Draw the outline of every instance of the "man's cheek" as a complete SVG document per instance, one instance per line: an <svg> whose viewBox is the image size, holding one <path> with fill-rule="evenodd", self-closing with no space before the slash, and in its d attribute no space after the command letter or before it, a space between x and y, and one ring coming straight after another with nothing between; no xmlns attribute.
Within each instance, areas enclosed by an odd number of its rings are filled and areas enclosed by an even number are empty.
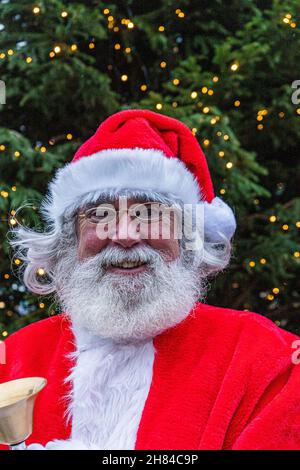
<svg viewBox="0 0 300 470"><path fill-rule="evenodd" d="M83 258L87 256L91 256L97 254L103 247L106 243L106 240L104 239L99 238L98 233L97 235L96 229L92 231L88 232L82 236L79 243L79 247L78 252L79 258Z"/></svg>
<svg viewBox="0 0 300 470"><path fill-rule="evenodd" d="M179 244L178 240L161 240L163 239L155 240L153 239L148 241L149 246L150 246L155 250L159 251L162 257L165 262L169 262L173 261L179 257L180 255L180 251Z"/></svg>

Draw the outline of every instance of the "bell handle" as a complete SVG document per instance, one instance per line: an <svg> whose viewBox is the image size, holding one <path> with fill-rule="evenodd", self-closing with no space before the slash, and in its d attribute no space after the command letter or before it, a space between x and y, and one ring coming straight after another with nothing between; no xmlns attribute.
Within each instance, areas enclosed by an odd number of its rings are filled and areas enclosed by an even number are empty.
<svg viewBox="0 0 300 470"><path fill-rule="evenodd" d="M27 449L27 445L26 445L25 441L22 441L22 442L12 445L9 446L9 449L12 450L25 450Z"/></svg>

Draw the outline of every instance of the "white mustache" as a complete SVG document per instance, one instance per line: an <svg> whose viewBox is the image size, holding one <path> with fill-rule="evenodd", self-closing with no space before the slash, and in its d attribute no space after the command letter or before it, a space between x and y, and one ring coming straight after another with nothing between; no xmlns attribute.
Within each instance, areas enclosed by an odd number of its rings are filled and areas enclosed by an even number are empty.
<svg viewBox="0 0 300 470"><path fill-rule="evenodd" d="M119 247L109 247L102 250L98 254L94 256L90 259L83 261L86 263L96 265L100 267L105 268L112 265L116 265L124 263L144 263L149 265L150 267L157 264L158 262L162 262L162 257L158 251L148 247L138 247L126 249Z"/></svg>

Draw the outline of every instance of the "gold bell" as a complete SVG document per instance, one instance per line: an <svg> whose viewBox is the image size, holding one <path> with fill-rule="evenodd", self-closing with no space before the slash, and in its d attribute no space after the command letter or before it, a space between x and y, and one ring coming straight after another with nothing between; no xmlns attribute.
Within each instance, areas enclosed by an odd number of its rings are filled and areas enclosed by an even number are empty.
<svg viewBox="0 0 300 470"><path fill-rule="evenodd" d="M31 435L33 427L33 414L35 402L38 393L43 389L47 382L46 378L36 377L29 377L7 382L0 384L0 443L12 446L22 443Z"/></svg>

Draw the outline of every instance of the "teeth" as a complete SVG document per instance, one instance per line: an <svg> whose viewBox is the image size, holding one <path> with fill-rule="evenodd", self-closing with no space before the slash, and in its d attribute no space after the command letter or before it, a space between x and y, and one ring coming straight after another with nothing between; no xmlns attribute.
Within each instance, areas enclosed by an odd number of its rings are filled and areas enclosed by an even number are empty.
<svg viewBox="0 0 300 470"><path fill-rule="evenodd" d="M140 266L145 263L139 262L122 262L124 263L115 264L116 267L127 268L131 268Z"/></svg>

